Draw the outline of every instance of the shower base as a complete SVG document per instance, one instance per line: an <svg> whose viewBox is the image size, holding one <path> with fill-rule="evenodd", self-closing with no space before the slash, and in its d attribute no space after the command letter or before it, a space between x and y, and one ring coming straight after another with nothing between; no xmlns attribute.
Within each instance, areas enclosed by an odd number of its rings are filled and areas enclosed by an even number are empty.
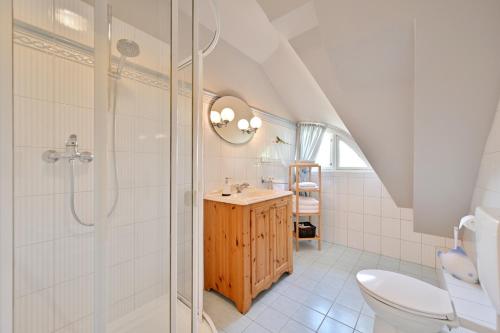
<svg viewBox="0 0 500 333"><path fill-rule="evenodd" d="M167 297L162 297L145 305L133 312L111 323L108 328L108 333L160 333L169 332L169 323L166 318L168 313L169 301ZM179 300L177 300L177 333L191 333L191 309ZM218 333L210 317L204 313L202 322L199 333Z"/></svg>

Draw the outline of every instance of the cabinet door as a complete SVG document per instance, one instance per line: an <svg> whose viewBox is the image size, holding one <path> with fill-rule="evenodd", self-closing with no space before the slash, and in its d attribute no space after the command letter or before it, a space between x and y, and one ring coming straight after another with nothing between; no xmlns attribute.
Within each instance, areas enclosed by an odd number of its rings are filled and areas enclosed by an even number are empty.
<svg viewBox="0 0 500 333"><path fill-rule="evenodd" d="M260 292L268 288L272 284L273 280L272 255L272 246L270 222L270 206L263 206L253 209L251 212L251 237L252 283L252 297L254 297Z"/></svg>
<svg viewBox="0 0 500 333"><path fill-rule="evenodd" d="M273 243L273 277L275 281L285 272L289 270L290 256L291 226L289 225L288 210L287 202L285 201L277 204L271 208L271 223Z"/></svg>

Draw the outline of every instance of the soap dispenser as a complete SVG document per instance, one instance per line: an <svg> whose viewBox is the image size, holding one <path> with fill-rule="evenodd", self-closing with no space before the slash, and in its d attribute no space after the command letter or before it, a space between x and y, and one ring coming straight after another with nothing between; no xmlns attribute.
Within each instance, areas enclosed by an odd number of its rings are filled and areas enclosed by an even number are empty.
<svg viewBox="0 0 500 333"><path fill-rule="evenodd" d="M229 180L232 178L226 177L222 192L222 196L230 196L231 194L231 186Z"/></svg>

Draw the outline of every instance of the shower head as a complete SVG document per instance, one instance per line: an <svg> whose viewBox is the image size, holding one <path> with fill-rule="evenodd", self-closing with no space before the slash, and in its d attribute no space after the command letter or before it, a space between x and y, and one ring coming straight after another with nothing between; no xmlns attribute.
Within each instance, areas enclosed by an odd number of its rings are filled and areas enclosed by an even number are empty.
<svg viewBox="0 0 500 333"><path fill-rule="evenodd" d="M117 43L117 49L120 53L122 56L129 57L135 57L139 55L140 54L140 50L139 46L135 41L127 39L120 39Z"/></svg>
<svg viewBox="0 0 500 333"><path fill-rule="evenodd" d="M126 58L137 57L140 53L140 47L135 41L127 39L120 39L117 43L117 49L121 55L119 63L117 69L116 73L119 77L120 76L122 71L125 64Z"/></svg>

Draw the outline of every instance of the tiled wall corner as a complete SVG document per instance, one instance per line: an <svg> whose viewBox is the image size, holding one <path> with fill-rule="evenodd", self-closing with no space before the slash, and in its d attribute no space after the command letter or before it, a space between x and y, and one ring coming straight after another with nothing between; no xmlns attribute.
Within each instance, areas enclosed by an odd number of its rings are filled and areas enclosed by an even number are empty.
<svg viewBox="0 0 500 333"><path fill-rule="evenodd" d="M357 172L335 171L323 173L323 182L333 186L324 186L323 194L323 216L322 220L323 238L328 241L371 252L403 260L428 266L435 267L435 258L437 249L453 246L452 240L430 235L421 234L413 231L413 209L398 208L375 173L371 172Z"/></svg>

